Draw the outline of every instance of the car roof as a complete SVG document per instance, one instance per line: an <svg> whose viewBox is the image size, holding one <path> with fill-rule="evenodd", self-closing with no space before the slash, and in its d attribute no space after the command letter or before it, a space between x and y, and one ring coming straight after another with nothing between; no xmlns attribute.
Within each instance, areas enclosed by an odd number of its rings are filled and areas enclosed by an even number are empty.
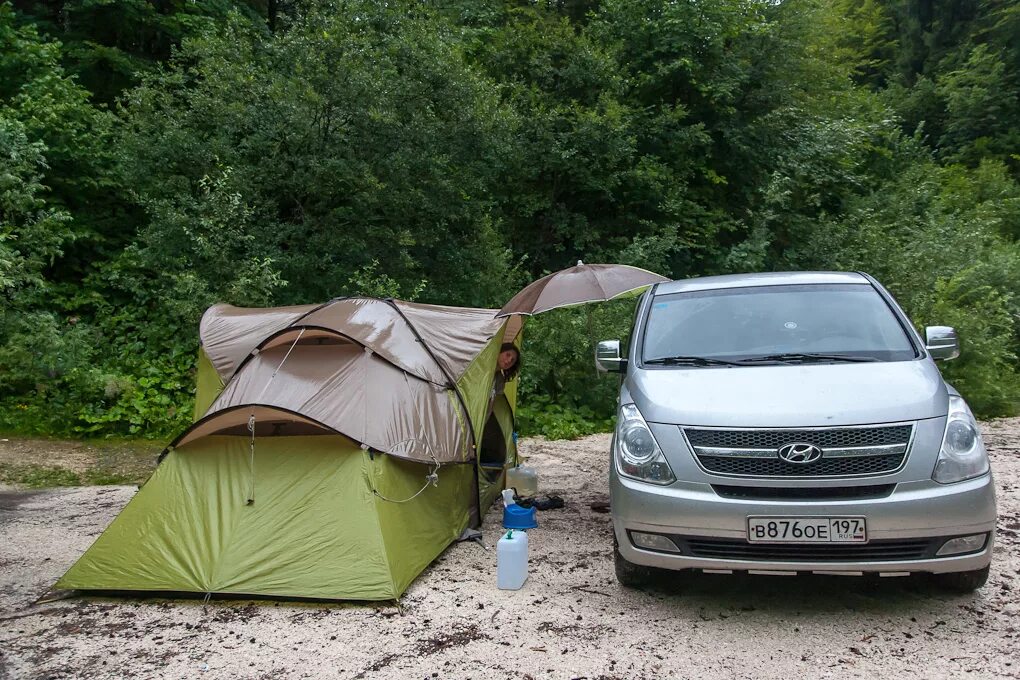
<svg viewBox="0 0 1020 680"><path fill-rule="evenodd" d="M663 295L683 292L759 286L822 284L870 284L869 279L861 273L853 272L770 272L766 273L753 273L700 277L661 283L656 286L654 295Z"/></svg>

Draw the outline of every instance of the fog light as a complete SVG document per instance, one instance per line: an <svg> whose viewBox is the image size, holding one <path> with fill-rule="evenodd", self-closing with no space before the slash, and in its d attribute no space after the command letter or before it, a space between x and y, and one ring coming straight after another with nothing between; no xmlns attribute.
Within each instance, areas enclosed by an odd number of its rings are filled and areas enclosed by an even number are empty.
<svg viewBox="0 0 1020 680"><path fill-rule="evenodd" d="M637 532L630 532L632 542L636 547L654 551L680 553L678 548L672 540L665 536L656 534Z"/></svg>
<svg viewBox="0 0 1020 680"><path fill-rule="evenodd" d="M984 548L986 540L986 534L978 534L969 536L959 537L946 541L936 554L938 556L946 556L979 551Z"/></svg>

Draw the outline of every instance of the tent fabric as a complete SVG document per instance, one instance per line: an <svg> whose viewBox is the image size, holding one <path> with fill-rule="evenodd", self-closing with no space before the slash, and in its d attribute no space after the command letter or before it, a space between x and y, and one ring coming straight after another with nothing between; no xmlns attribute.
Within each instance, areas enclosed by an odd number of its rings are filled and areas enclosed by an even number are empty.
<svg viewBox="0 0 1020 680"><path fill-rule="evenodd" d="M501 446L505 453L505 458L498 474L492 475L490 470L488 475L483 473L479 478L479 507L487 508L499 497L500 493L505 486L505 474L507 468L516 464L517 460L517 453L516 444L513 439L513 411L510 403L504 395L498 395L494 401L492 417L498 425L502 438Z"/></svg>
<svg viewBox="0 0 1020 680"><path fill-rule="evenodd" d="M453 380L457 381L482 350L504 325L505 320L495 318L496 310L488 309L451 307L396 301L397 307L413 326L436 357L449 371Z"/></svg>
<svg viewBox="0 0 1020 680"><path fill-rule="evenodd" d="M213 402L222 390L223 384L215 368L204 351L200 347L197 364L196 375L196 388L193 421L198 421L206 413Z"/></svg>
<svg viewBox="0 0 1020 680"><path fill-rule="evenodd" d="M218 434L237 434L250 437L248 425L253 416L256 422L256 436L288 436L294 434L337 434L333 430L322 424L295 413L271 407L245 405L245 406L219 411L196 422L166 450L167 451L203 437Z"/></svg>
<svg viewBox="0 0 1020 680"><path fill-rule="evenodd" d="M425 463L464 462L472 457L465 444L466 419L458 418L457 405L448 398L446 389L412 376L356 344L278 346L254 355L225 387L209 409L210 416L225 411L234 419L247 416L246 406L271 408L301 416L379 451ZM208 416L201 426L185 434L175 445L180 446L201 437L216 425L216 418ZM256 435L260 431L256 415Z"/></svg>
<svg viewBox="0 0 1020 680"><path fill-rule="evenodd" d="M266 338L319 307L321 305L306 305L270 308L242 308L224 304L211 306L204 314L200 322L200 338L204 350L224 383L232 376L239 363Z"/></svg>
<svg viewBox="0 0 1020 680"><path fill-rule="evenodd" d="M405 503L393 502L408 499L421 489L425 472L424 466L385 454L369 461L367 468L374 489L391 501L375 497L374 509L378 517L385 548L385 553L392 581L392 592L386 598L397 597L405 591L426 566L473 524L481 524L473 516L477 489L473 464L450 465L440 468L438 486L428 486L420 496Z"/></svg>
<svg viewBox="0 0 1020 680"><path fill-rule="evenodd" d="M207 311L201 323L202 349L224 385L194 427L173 442L177 447L209 434L238 427L244 407L266 407L294 416L294 423L314 423L377 450L406 459L426 463L464 462L475 458L473 435L481 430L486 414L482 402L488 399L503 321L494 318L494 310L436 306L370 298L341 298L326 304L254 310L218 305ZM273 419L277 432L282 432L288 417L278 415ZM211 390L204 388L199 395L206 399ZM470 392L471 404L464 399L465 391ZM461 379L471 370L470 380Z"/></svg>
<svg viewBox="0 0 1020 680"><path fill-rule="evenodd" d="M202 345L224 382L228 381L247 358L267 340L287 329L311 328L332 331L367 347L389 361L420 378L444 385L457 380L488 340L502 328L504 321L494 318L495 310L438 306L368 298L342 298L323 305L258 309L247 309L224 305L213 306L204 314L200 327ZM284 337L275 344L287 344Z"/></svg>
<svg viewBox="0 0 1020 680"><path fill-rule="evenodd" d="M346 298L328 303L262 310L216 305L203 316L196 386L195 422L166 449L154 473L109 527L58 582L60 588L88 591L182 592L363 600L395 599L468 526L476 525L504 484L506 467L517 458L513 440L513 380L496 406L500 460L491 457L482 473L477 442L488 418L499 346L505 335L506 321L494 318L494 310L452 308L364 298Z"/></svg>
<svg viewBox="0 0 1020 680"><path fill-rule="evenodd" d="M488 414L495 374L494 368L498 356L501 339L497 336L490 341L464 373L458 383L458 387L462 396L471 420L474 426L473 430L477 437L481 436Z"/></svg>
<svg viewBox="0 0 1020 680"><path fill-rule="evenodd" d="M248 441L243 437L210 436L173 450L104 533L56 584L58 588L91 590L188 592L363 600L396 599L416 577L468 525L470 510L461 498L471 497L473 481L471 465L455 465L441 469L439 486L430 486L411 503L384 502L375 492L402 500L421 489L427 466L383 456L372 456L347 438L335 435L319 437L272 437L258 442L255 464L255 503L246 504L251 479Z"/></svg>
<svg viewBox="0 0 1020 680"><path fill-rule="evenodd" d="M300 320L299 324L329 329L354 339L394 364L423 379L442 385L450 383L441 368L411 332L396 306L381 300L365 298L339 300L325 306Z"/></svg>

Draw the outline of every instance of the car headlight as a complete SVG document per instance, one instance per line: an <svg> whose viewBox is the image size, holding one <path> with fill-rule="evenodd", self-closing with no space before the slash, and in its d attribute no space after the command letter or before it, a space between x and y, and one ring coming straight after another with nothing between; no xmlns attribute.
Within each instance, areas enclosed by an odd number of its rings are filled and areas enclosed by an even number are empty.
<svg viewBox="0 0 1020 680"><path fill-rule="evenodd" d="M980 476L987 473L989 469L988 457L976 422L966 402L959 396L950 396L948 418L942 444L932 477L936 481L944 484L962 481Z"/></svg>
<svg viewBox="0 0 1020 680"><path fill-rule="evenodd" d="M625 404L620 409L615 440L615 456L619 473L625 476L654 484L665 485L673 483L676 479L650 430L637 408L634 404Z"/></svg>

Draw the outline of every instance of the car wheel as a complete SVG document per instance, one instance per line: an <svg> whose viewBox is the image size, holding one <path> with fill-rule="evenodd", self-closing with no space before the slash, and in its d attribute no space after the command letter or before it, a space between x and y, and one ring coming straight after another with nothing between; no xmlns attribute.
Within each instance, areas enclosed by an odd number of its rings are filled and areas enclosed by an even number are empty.
<svg viewBox="0 0 1020 680"><path fill-rule="evenodd" d="M935 574L933 577L934 583L941 589L957 593L969 593L984 586L988 579L990 566L987 566L982 569L971 571Z"/></svg>
<svg viewBox="0 0 1020 680"><path fill-rule="evenodd" d="M634 588L641 588L650 584L653 578L654 570L648 567L631 563L624 559L620 553L618 542L614 534L613 548L615 572L618 582L625 587Z"/></svg>

